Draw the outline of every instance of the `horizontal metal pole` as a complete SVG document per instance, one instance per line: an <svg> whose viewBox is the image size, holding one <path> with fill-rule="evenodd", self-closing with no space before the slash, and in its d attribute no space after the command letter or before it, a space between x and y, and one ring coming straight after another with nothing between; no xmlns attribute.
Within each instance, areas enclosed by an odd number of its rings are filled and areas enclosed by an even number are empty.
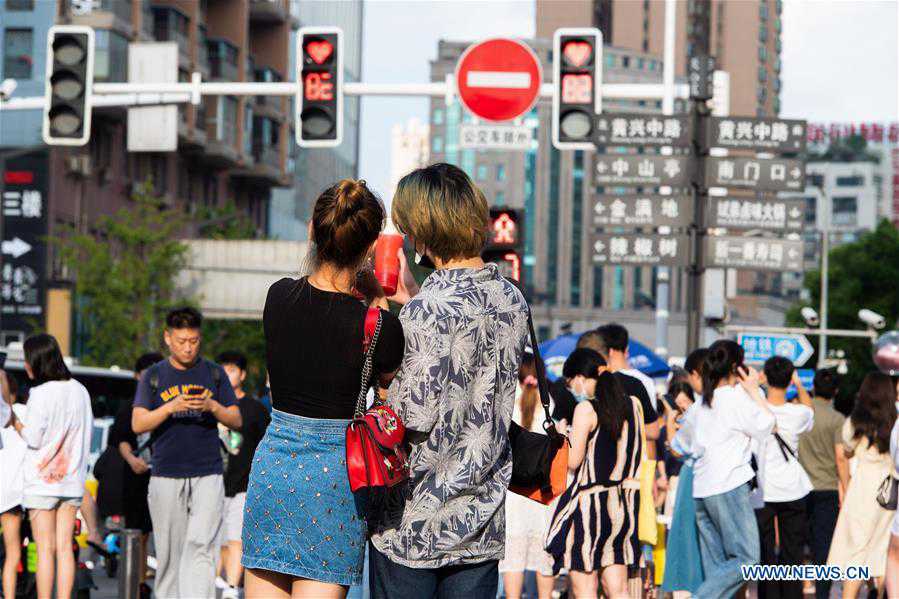
<svg viewBox="0 0 899 599"><path fill-rule="evenodd" d="M860 338L868 338L875 341L879 335L877 331L869 330L826 329L803 327L779 327L748 325L725 325L723 330L731 332L744 332L763 333L786 334L799 334L817 336L853 337Z"/></svg>
<svg viewBox="0 0 899 599"><path fill-rule="evenodd" d="M191 97L222 95L247 96L265 95L270 96L295 96L300 90L296 82L200 82L194 73L194 81L188 82L154 83L94 83L93 88L92 104L96 106L121 106L191 102ZM456 91L450 81L423 83L387 83L345 82L343 91L346 96L417 96L452 97ZM664 95L664 84L615 83L602 85L602 97L617 99L662 99ZM14 98L0 103L0 110L16 110L39 109L44 106L44 96L37 97ZM553 83L542 83L539 96L544 99L552 99L554 92ZM678 83L675 87L675 98L688 98L688 85Z"/></svg>

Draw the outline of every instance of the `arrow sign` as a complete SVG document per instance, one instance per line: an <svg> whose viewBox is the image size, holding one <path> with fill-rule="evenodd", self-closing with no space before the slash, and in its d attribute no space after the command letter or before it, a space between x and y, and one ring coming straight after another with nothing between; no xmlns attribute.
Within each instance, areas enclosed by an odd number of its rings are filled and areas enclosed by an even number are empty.
<svg viewBox="0 0 899 599"><path fill-rule="evenodd" d="M813 347L804 335L796 334L775 334L739 333L738 342L744 350L744 358L746 362L755 363L762 363L774 356L781 356L791 360L797 366L803 365L814 353Z"/></svg>
<svg viewBox="0 0 899 599"><path fill-rule="evenodd" d="M15 239L2 241L2 254L7 254L17 259L29 252L32 248L32 246L23 240L17 237L13 238Z"/></svg>

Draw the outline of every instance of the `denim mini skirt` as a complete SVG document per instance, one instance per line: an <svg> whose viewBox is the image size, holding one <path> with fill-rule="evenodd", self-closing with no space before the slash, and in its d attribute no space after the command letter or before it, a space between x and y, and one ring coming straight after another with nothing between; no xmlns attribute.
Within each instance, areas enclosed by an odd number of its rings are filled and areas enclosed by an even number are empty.
<svg viewBox="0 0 899 599"><path fill-rule="evenodd" d="M247 568L266 570L323 582L345 585L361 584L367 529L362 505L349 488L345 457L345 433L349 420L311 419L273 410L270 424L254 455L247 493L242 536L243 550L242 564Z"/></svg>

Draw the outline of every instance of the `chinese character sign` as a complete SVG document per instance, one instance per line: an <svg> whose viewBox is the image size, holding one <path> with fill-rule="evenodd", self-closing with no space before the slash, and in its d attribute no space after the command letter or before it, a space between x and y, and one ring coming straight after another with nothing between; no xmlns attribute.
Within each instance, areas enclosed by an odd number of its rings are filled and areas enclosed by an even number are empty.
<svg viewBox="0 0 899 599"><path fill-rule="evenodd" d="M799 120L730 117L712 117L709 124L707 144L711 147L755 149L761 151L788 152L804 153L807 137L805 121Z"/></svg>
<svg viewBox="0 0 899 599"><path fill-rule="evenodd" d="M529 150L533 144L533 132L531 128L526 126L511 126L497 125L463 124L460 128L459 145L463 148L517 150Z"/></svg>
<svg viewBox="0 0 899 599"><path fill-rule="evenodd" d="M594 264L637 265L653 265L686 266L689 261L689 244L688 237L683 235L667 236L648 234L596 234L592 237L593 259Z"/></svg>
<svg viewBox="0 0 899 599"><path fill-rule="evenodd" d="M593 225L600 227L629 226L651 228L665 226L674 228L689 226L692 216L692 202L688 196L620 196L598 195L594 203Z"/></svg>
<svg viewBox="0 0 899 599"><path fill-rule="evenodd" d="M707 255L710 267L723 268L742 268L754 270L796 271L803 271L803 241L771 238L720 236L709 236L707 240Z"/></svg>
<svg viewBox="0 0 899 599"><path fill-rule="evenodd" d="M595 119L594 134L594 141L597 146L628 146L632 145L649 146L688 146L690 142L689 132L689 119L684 116L669 116L623 113L597 115Z"/></svg>
<svg viewBox="0 0 899 599"><path fill-rule="evenodd" d="M596 157L594 176L594 183L598 186L625 186L654 187L659 186L686 187L690 181L690 174L691 158L683 156L608 155L600 155Z"/></svg>
<svg viewBox="0 0 899 599"><path fill-rule="evenodd" d="M711 197L710 202L710 226L714 227L735 228L745 228L779 230L801 230L805 224L805 203L803 199L767 199L749 198Z"/></svg>
<svg viewBox="0 0 899 599"><path fill-rule="evenodd" d="M711 187L743 188L761 191L798 191L805 189L805 166L803 160L778 158L770 159L734 157L709 157L706 163L706 186Z"/></svg>

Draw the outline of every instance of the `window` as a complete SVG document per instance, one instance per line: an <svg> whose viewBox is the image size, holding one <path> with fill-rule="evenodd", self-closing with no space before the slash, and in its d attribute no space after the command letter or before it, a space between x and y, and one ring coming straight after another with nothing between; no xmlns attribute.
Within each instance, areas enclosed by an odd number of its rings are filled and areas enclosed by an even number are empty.
<svg viewBox="0 0 899 599"><path fill-rule="evenodd" d="M760 66L758 69L758 80L761 82L765 82L767 79L767 70L764 66Z"/></svg>
<svg viewBox="0 0 899 599"><path fill-rule="evenodd" d="M857 197L853 196L835 196L833 199L833 211L834 215L840 214L855 213L857 209Z"/></svg>
<svg viewBox="0 0 899 599"><path fill-rule="evenodd" d="M487 167L484 165L478 165L476 171L476 180L482 181L486 179L487 175Z"/></svg>
<svg viewBox="0 0 899 599"><path fill-rule="evenodd" d="M3 78L20 79L32 79L33 50L33 29L5 29L4 46Z"/></svg>
<svg viewBox="0 0 899 599"><path fill-rule="evenodd" d="M496 181L505 181L506 177L506 172L505 165L499 164L496 168Z"/></svg>
<svg viewBox="0 0 899 599"><path fill-rule="evenodd" d="M811 186L819 187L823 187L824 181L824 176L819 173L815 173L808 176L809 181Z"/></svg>
<svg viewBox="0 0 899 599"><path fill-rule="evenodd" d="M112 30L96 29L95 34L95 80L109 82L127 82L128 44L128 39Z"/></svg>
<svg viewBox="0 0 899 599"><path fill-rule="evenodd" d="M813 196L807 196L805 199L805 222L810 225L814 226L816 220L817 198Z"/></svg>
<svg viewBox="0 0 899 599"><path fill-rule="evenodd" d="M763 62L767 61L767 55L768 55L766 46L762 45L761 45L758 52L759 60Z"/></svg>
<svg viewBox="0 0 899 599"><path fill-rule="evenodd" d="M505 206L505 200L506 202L505 193L501 191L496 193L495 206Z"/></svg>
<svg viewBox="0 0 899 599"><path fill-rule="evenodd" d="M441 153L443 150L443 138L439 136L435 136L432 141L432 151L435 153Z"/></svg>
<svg viewBox="0 0 899 599"><path fill-rule="evenodd" d="M759 41L764 43L767 42L768 36L768 32L766 27L764 26L763 26L759 28Z"/></svg>
<svg viewBox="0 0 899 599"><path fill-rule="evenodd" d="M637 63L637 68L640 70L644 70L645 66L645 60L642 58L638 58Z"/></svg>
<svg viewBox="0 0 899 599"><path fill-rule="evenodd" d="M30 11L34 9L34 0L6 0L6 7L7 11Z"/></svg>
<svg viewBox="0 0 899 599"><path fill-rule="evenodd" d="M610 53L606 53L605 55L604 62L606 67L611 68L615 67L616 63L614 55Z"/></svg>
<svg viewBox="0 0 899 599"><path fill-rule="evenodd" d="M435 125L439 125L443 124L444 120L444 113L443 109L434 109L432 120Z"/></svg>
<svg viewBox="0 0 899 599"><path fill-rule="evenodd" d="M622 61L622 67L625 68L629 68L630 64L630 57L628 56L622 56L621 63Z"/></svg>
<svg viewBox="0 0 899 599"><path fill-rule="evenodd" d="M864 185L864 177L860 175L854 175L852 176L845 176L836 178L836 186L860 186Z"/></svg>
<svg viewBox="0 0 899 599"><path fill-rule="evenodd" d="M759 13L760 19L765 20L768 18L768 8L767 4L763 3L762 2L759 9Z"/></svg>

